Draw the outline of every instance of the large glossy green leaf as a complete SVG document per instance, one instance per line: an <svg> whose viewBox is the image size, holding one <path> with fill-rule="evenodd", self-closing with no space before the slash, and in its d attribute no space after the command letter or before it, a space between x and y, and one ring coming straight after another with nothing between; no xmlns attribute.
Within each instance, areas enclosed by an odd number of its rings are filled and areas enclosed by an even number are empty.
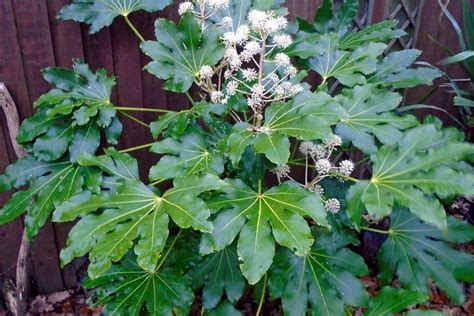
<svg viewBox="0 0 474 316"><path fill-rule="evenodd" d="M324 84L329 78L334 78L338 79L340 83L346 86L353 86L357 84L365 84L367 75L375 72L378 59L384 52L386 45L382 43L374 43L370 42L360 46L353 51L338 49L339 41L336 34L330 33L325 35L321 36L315 47L317 55L309 60L310 67L322 77Z"/></svg>
<svg viewBox="0 0 474 316"><path fill-rule="evenodd" d="M78 108L80 113L75 114L75 118L87 115L91 117L99 114L97 122L98 126L108 126L110 123L107 112L112 110L112 113L115 114L110 101L112 89L115 85L115 77L107 77L106 70L102 69L93 74L88 65L79 60L75 60L73 66L72 70L59 67L46 68L43 72L44 79L56 88L43 95L36 101L35 105L41 108L48 108L47 114L51 117L66 115L71 113ZM86 118L81 118L77 123L82 126L90 120Z"/></svg>
<svg viewBox="0 0 474 316"><path fill-rule="evenodd" d="M221 300L225 292L226 296L230 302L235 303L242 296L245 286L245 281L239 268L239 262L236 250L236 247L229 246L218 252L210 254L204 257L202 262L198 265L192 268L191 275L195 283L196 289L204 286L202 292L204 308L208 309L212 309L216 307Z"/></svg>
<svg viewBox="0 0 474 316"><path fill-rule="evenodd" d="M287 182L264 192L260 187L258 191L253 190L238 179L226 179L227 185L220 190L220 195L208 202L208 206L217 213L213 221L214 229L211 234L204 236L202 250L206 247L216 250L224 249L228 245L239 235L237 253L242 262L240 267L244 275L251 284L256 284L269 268L272 263L275 250L275 241L279 244L288 248L302 256L308 253L313 243L313 237L304 216L313 219L320 225L327 225L326 214L319 198L314 194L304 189L294 182Z"/></svg>
<svg viewBox="0 0 474 316"><path fill-rule="evenodd" d="M292 316L305 316L310 310L312 315L325 315L330 316L345 315L345 306L367 306L368 295L362 283L358 277L368 274L368 269L362 258L347 247L348 245L358 243L348 230L341 231L334 226L332 233L317 231L315 235L316 240L310 252L302 257L296 257L288 251L281 249L277 253L269 277L269 287L272 297L282 299L284 314Z"/></svg>
<svg viewBox="0 0 474 316"><path fill-rule="evenodd" d="M396 29L399 21L393 20L387 20L382 22L370 25L359 31L355 32L350 32L345 35L341 40L339 44L339 49L345 50L346 49L355 49L369 42L386 42L393 39L398 38L406 34L402 29Z"/></svg>
<svg viewBox="0 0 474 316"><path fill-rule="evenodd" d="M466 222L450 217L448 219L447 231L445 232L423 222L406 210L398 210L391 215L391 225L388 232L388 237L381 248L378 258L380 270L379 277L383 283L389 284L396 275L404 288L425 293L426 296L429 292L429 279L433 280L439 288L445 291L456 304L462 304L465 299L463 286L458 281L471 281L469 274L456 274L457 270L474 265L474 256L452 248L449 243L464 243L474 240L474 227Z"/></svg>
<svg viewBox="0 0 474 316"><path fill-rule="evenodd" d="M377 71L367 79L368 82L388 87L401 88L408 88L420 85L431 85L435 79L441 76L441 73L435 69L426 67L410 68L415 62L421 54L421 51L414 49L409 49L405 50L392 52L381 61L377 66Z"/></svg>
<svg viewBox="0 0 474 316"><path fill-rule="evenodd" d="M167 191L162 195L155 193L153 189L136 180L124 180L115 194L93 196L87 201L69 208L62 209L54 218L58 221L71 220L78 216L83 216L70 232L66 248L61 251L61 259L64 265L74 258L89 253L89 275L95 277L100 275L110 268L111 264L121 259L131 247L134 247L138 263L144 270L154 271L168 235L169 215L177 225L183 228L192 228L205 232L212 232L212 225L208 220L210 212L205 203L197 196L201 193L212 190L219 189L224 183L215 176L209 174L202 176L191 176L181 179L175 179L173 188Z"/></svg>
<svg viewBox="0 0 474 316"><path fill-rule="evenodd" d="M316 13L313 21L306 21L300 20L300 26L305 31L315 31L319 33L325 33L334 32L340 37L347 33L353 22L353 18L357 15L359 5L358 1L344 0L338 8L334 8L333 0L324 0L321 6Z"/></svg>
<svg viewBox="0 0 474 316"><path fill-rule="evenodd" d="M150 180L154 181L159 180L175 178L175 177L201 173L211 173L219 175L224 171L224 160L215 148L210 148L206 142L205 137L201 131L197 129L192 129L177 140L171 138L167 138L161 141L154 143L151 149L152 153L165 154L156 165L151 168L150 173Z"/></svg>
<svg viewBox="0 0 474 316"><path fill-rule="evenodd" d="M474 190L474 174L471 167L458 161L464 159L472 159L474 151L474 145L462 142L462 134L452 129L442 131L437 129L434 124L427 124L415 128L409 131L399 140L397 145L381 147L371 158L373 165L373 174L371 179L358 182L349 189L348 196L348 214L357 227L360 222L361 216L365 209L376 218L381 218L390 214L395 204L403 205L422 219L441 228L446 228L446 215L442 204L438 199L463 194L470 195Z"/></svg>
<svg viewBox="0 0 474 316"><path fill-rule="evenodd" d="M48 220L51 214L56 207L74 197L83 190L87 192L92 189L91 173L94 173L88 168L74 165L69 162L55 162L47 163L36 160L31 157L25 157L7 168L6 173L3 177L4 181L8 183L6 189L19 188L29 183L29 186L23 191L19 191L13 195L0 211L0 224L4 224L13 220L24 213L26 213L25 220L25 226L29 238L33 238L38 233L40 229Z"/></svg>
<svg viewBox="0 0 474 316"><path fill-rule="evenodd" d="M71 4L64 7L60 10L58 17L65 20L73 20L79 22L84 22L90 25L89 33L95 33L99 31L103 28L111 25L114 19L119 16L123 16L125 17L136 11L143 10L150 12L162 10L172 2L171 0L73 0Z"/></svg>
<svg viewBox="0 0 474 316"><path fill-rule="evenodd" d="M177 315L188 315L194 296L191 286L191 280L175 267L168 266L160 267L154 270L145 270L137 264L134 255L129 255L117 264L113 264L105 274L98 278L94 279L88 278L84 283L84 287L91 290L92 297L91 300L94 305L105 305L103 311L105 315L164 315L168 316Z"/></svg>
<svg viewBox="0 0 474 316"><path fill-rule="evenodd" d="M230 159L236 166L247 146L252 145L255 152L265 154L269 160L276 164L280 165L284 164L288 161L290 154L289 148L290 144L288 137L293 137L304 140L327 139L331 134L331 130L330 126L336 123L344 114L344 109L325 93L320 92L316 94L307 91L297 95L293 100L286 103L274 103L266 109L265 116L265 121L261 130L254 130L248 123L239 123L234 126L232 132L227 141L227 147Z"/></svg>
<svg viewBox="0 0 474 316"><path fill-rule="evenodd" d="M115 117L116 111L110 101L111 92L115 82L114 77L107 77L104 69L93 73L85 63L75 60L72 70L58 67L48 68L43 71L44 78L56 88L40 97L35 104L40 110L22 123L17 140L21 144L29 147L36 158L47 161L53 161L59 159L69 150L69 155L72 162L76 162L78 155L84 152L94 154L100 143L100 129L104 129L109 143L117 143L122 127L120 121Z"/></svg>
<svg viewBox="0 0 474 316"><path fill-rule="evenodd" d="M397 93L379 89L372 85L366 85L364 86L356 86L351 89L344 89L342 93L335 98L347 111L336 127L336 133L341 136L343 140L350 141L358 148L367 153L375 153L378 149L377 138L380 143L387 145L394 145L403 135L403 130L416 126L418 122L414 116L410 115L401 116L391 112L398 107L403 97Z"/></svg>
<svg viewBox="0 0 474 316"><path fill-rule="evenodd" d="M424 293L389 287L383 287L380 291L376 296L370 298L369 302L369 306L367 310L364 315L369 316L392 316L406 308L408 306L425 302L428 300L428 296Z"/></svg>
<svg viewBox="0 0 474 316"><path fill-rule="evenodd" d="M152 61L145 67L149 72L161 79L166 80L163 86L164 89L178 92L185 92L189 90L195 78L199 77L199 72L202 66L206 65L213 66L223 57L224 52L224 48L219 39L219 31L211 26L203 33L200 25L192 14L185 14L181 19L179 25L176 25L172 22L166 19L158 19L155 24L155 30L157 41L146 41L141 46L144 53L151 57Z"/></svg>

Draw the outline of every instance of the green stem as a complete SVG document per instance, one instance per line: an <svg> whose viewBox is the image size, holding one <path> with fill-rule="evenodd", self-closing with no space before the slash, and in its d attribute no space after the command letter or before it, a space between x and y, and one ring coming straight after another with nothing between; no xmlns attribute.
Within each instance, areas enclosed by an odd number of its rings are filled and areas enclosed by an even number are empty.
<svg viewBox="0 0 474 316"><path fill-rule="evenodd" d="M145 40L144 38L135 27L130 20L127 15L124 15L124 18L126 22L131 29L140 40L142 42L146 41Z"/></svg>
<svg viewBox="0 0 474 316"><path fill-rule="evenodd" d="M267 274L265 274L263 283L264 281L262 292L259 303L258 308L256 314L256 316L259 316L261 312L263 305L264 300L266 291L267 278Z"/></svg>
<svg viewBox="0 0 474 316"><path fill-rule="evenodd" d="M389 231L386 231L372 228L368 227L360 227L360 229L373 232L381 234L385 234L388 235L392 232Z"/></svg>
<svg viewBox="0 0 474 316"><path fill-rule="evenodd" d="M164 263L167 257L171 251L178 238L179 238L182 232L182 230L179 230L178 234L176 235L168 249L155 270L156 271L158 271Z"/></svg>
<svg viewBox="0 0 474 316"><path fill-rule="evenodd" d="M150 185L154 186L159 184L167 180L159 180L151 183L150 184Z"/></svg>
<svg viewBox="0 0 474 316"><path fill-rule="evenodd" d="M114 107L116 110L121 111L128 111L145 112L149 112L166 113L172 112L174 111L167 110L150 108L134 107Z"/></svg>
<svg viewBox="0 0 474 316"><path fill-rule="evenodd" d="M119 110L118 109L119 113L128 118L145 127L150 128L150 127L151 126L146 123L133 116L126 113L122 111Z"/></svg>
<svg viewBox="0 0 474 316"><path fill-rule="evenodd" d="M150 144L146 144L133 147L125 149L118 151L121 153L126 153L143 149L151 147L154 143L148 143Z"/></svg>
<svg viewBox="0 0 474 316"><path fill-rule="evenodd" d="M186 91L185 94L193 106L195 105L195 102L191 95L190 96L189 92Z"/></svg>
<svg viewBox="0 0 474 316"><path fill-rule="evenodd" d="M345 175L337 172L331 172L331 174L336 175L338 177L348 180L355 182L359 182L359 180L355 178L348 176Z"/></svg>

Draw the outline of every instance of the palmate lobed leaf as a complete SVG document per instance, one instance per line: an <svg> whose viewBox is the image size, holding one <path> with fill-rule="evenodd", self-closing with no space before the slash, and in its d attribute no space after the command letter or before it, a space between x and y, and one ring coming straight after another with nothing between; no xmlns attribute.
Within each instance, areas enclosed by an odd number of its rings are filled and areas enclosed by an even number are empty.
<svg viewBox="0 0 474 316"><path fill-rule="evenodd" d="M142 315L145 313L151 315L188 315L192 303L194 299L194 294L191 288L191 279L183 274L177 267L165 266L151 271L145 270L136 263L136 257L130 254L117 264L113 264L107 273L96 279L89 278L84 281L84 288L91 289L92 299L92 303L96 305L101 305L105 304L103 311L105 315Z"/></svg>
<svg viewBox="0 0 474 316"><path fill-rule="evenodd" d="M289 137L294 137L301 140L328 139L332 134L330 126L336 123L343 114L345 110L334 101L330 96L323 92L316 94L306 91L297 95L293 100L286 103L274 103L266 109L265 116L265 122L263 126L259 131L255 131L249 123L238 123L233 127L232 133L227 140L227 148L230 160L236 166L240 160L243 153L248 146L253 146L253 150L257 153L265 154L268 159L275 164L280 165L287 163L290 156L290 144Z"/></svg>
<svg viewBox="0 0 474 316"><path fill-rule="evenodd" d="M92 277L97 277L109 269L112 263L118 261L133 247L139 264L144 270L151 271L155 268L168 236L169 215L177 225L183 228L192 228L205 232L212 232L212 224L207 219L211 213L198 195L207 191L219 189L224 183L215 176L209 174L201 176L193 176L175 179L173 188L160 195L139 181L131 179L124 180L115 193L95 196L80 204L60 210L55 216L57 221L71 220L78 216L82 217L71 231L68 238L67 247L62 250L61 257L63 265L69 262L74 258L89 253L90 264L88 273Z"/></svg>
<svg viewBox="0 0 474 316"><path fill-rule="evenodd" d="M349 28L353 22L353 18L357 15L359 5L358 1L344 0L337 9L334 6L333 0L324 0L321 7L317 11L314 17L313 21L308 21L300 20L300 28L305 31L323 33L335 32L340 37L341 37L348 32Z"/></svg>
<svg viewBox="0 0 474 316"><path fill-rule="evenodd" d="M250 284L255 284L260 280L272 264L275 251L275 242L290 249L301 256L307 254L313 243L313 237L304 216L313 219L320 225L327 226L326 214L321 202L317 196L292 182L286 182L265 192L260 189L256 192L238 179L226 179L226 185L218 192L222 193L207 203L210 208L217 212L213 221L214 230L209 235L204 235L200 251L207 253L213 250L220 250L232 243L239 234L237 252L241 262L240 269Z"/></svg>
<svg viewBox="0 0 474 316"><path fill-rule="evenodd" d="M366 316L389 316L394 315L409 306L427 301L429 297L425 294L420 292L388 287L383 287L377 295L370 298L367 311L363 314ZM424 315L424 313L417 314L415 310L413 310L403 315ZM432 314L432 316L436 316L439 314Z"/></svg>
<svg viewBox="0 0 474 316"><path fill-rule="evenodd" d="M203 304L206 309L213 309L218 305L225 293L225 295L230 302L235 303L243 294L246 283L244 278L239 268L239 260L235 246L228 246L222 250L208 255L204 257L201 263L191 268L190 274L192 277L196 288L203 287L202 293L203 299Z"/></svg>
<svg viewBox="0 0 474 316"><path fill-rule="evenodd" d="M172 138L166 138L152 145L151 151L158 154L165 154L150 170L149 177L151 181L170 179L177 177L201 173L210 173L218 175L224 171L224 161L217 149L209 146L206 141L204 133L199 128L191 128L177 140Z"/></svg>
<svg viewBox="0 0 474 316"><path fill-rule="evenodd" d="M195 79L199 76L199 72L202 66L206 65L213 66L223 57L224 51L224 47L219 40L219 31L212 26L203 33L201 27L192 14L188 13L183 16L178 25L166 19L158 19L155 23L155 30L157 41L146 41L141 46L144 53L149 56L152 60L145 68L152 74L165 81L163 88L171 91L184 93L189 90Z"/></svg>
<svg viewBox="0 0 474 316"><path fill-rule="evenodd" d="M348 213L354 224L359 227L361 216L365 209L378 220L390 214L394 205L401 205L406 207L420 218L441 228L446 228L446 216L444 208L438 199L450 197L474 192L474 179L472 168L466 164L458 163L459 160L471 159L474 151L474 145L462 142L462 134L454 129L439 130L434 124L425 124L410 130L398 141L397 145L381 147L378 152L370 156L373 163L373 174L371 179L359 181L349 189L347 197L348 203Z"/></svg>
<svg viewBox="0 0 474 316"><path fill-rule="evenodd" d="M310 67L322 77L324 84L329 79L333 77L337 79L343 85L352 87L357 84L366 84L366 76L375 72L378 59L383 53L387 46L382 43L369 42L359 47L352 51L339 49L339 40L336 34L330 33L321 36L315 47L316 56L309 60Z"/></svg>
<svg viewBox="0 0 474 316"><path fill-rule="evenodd" d="M6 173L3 177L5 184L5 191L15 188L21 188L28 184L28 187L21 191L16 192L0 211L0 225L11 221L25 213L25 226L27 234L30 239L37 235L41 228L48 220L52 212L61 204L75 197L83 191L88 192L94 189L97 181L94 177L95 171L85 167L78 166L67 161L49 162L38 161L28 156L19 160L14 164L7 168Z"/></svg>
<svg viewBox="0 0 474 316"><path fill-rule="evenodd" d="M378 85L400 89L401 88L408 88L420 85L431 85L435 79L442 75L439 71L432 68L426 67L410 68L415 62L421 54L421 51L414 49L409 49L405 50L392 52L381 61L378 63L376 72L367 79L368 83L373 83Z"/></svg>
<svg viewBox="0 0 474 316"><path fill-rule="evenodd" d="M21 125L17 141L21 144L29 148L33 155L38 159L46 161L55 161L68 152L71 161L76 162L79 154L83 152L95 153L100 144L100 130L104 130L108 143L116 144L121 133L122 126L116 115L116 111L110 101L111 92L115 82L114 77L107 77L105 70L99 70L94 74L88 66L79 60L74 60L73 70L57 67L48 68L43 71L43 77L56 88L41 96L35 103L39 110L36 114L24 121Z"/></svg>
<svg viewBox="0 0 474 316"><path fill-rule="evenodd" d="M316 230L314 235L316 240L310 252L302 257L296 257L288 251L281 249L277 252L274 263L269 274L269 288L272 298L281 298L285 315L294 316L305 316L310 310L312 315L345 315L345 306L367 306L368 294L358 277L368 274L368 269L362 257L351 251L347 246L359 242L346 230L342 230L336 224L331 232Z"/></svg>
<svg viewBox="0 0 474 316"><path fill-rule="evenodd" d="M415 291L419 291L427 295L429 291L428 279L432 279L456 304L463 304L465 299L464 290L460 281L468 281L473 280L469 274L457 273L457 271L474 265L474 256L452 248L449 243L465 243L474 240L474 227L466 222L450 217L448 218L447 231L443 232L437 228L423 222L418 218L406 210L400 209L393 213L391 217L391 224L388 236L381 249L378 258L380 270L379 277L382 282L386 284L390 283L395 274L404 288Z"/></svg>
<svg viewBox="0 0 474 316"><path fill-rule="evenodd" d="M89 31L91 34L99 31L103 28L111 25L115 18L119 16L127 16L131 13L141 10L152 12L162 10L172 2L172 0L73 0L71 4L62 8L58 15L59 18L66 20L73 20L79 22L84 22L91 25Z"/></svg>
<svg viewBox="0 0 474 316"><path fill-rule="evenodd" d="M365 153L371 154L377 151L379 147L376 140L385 145L394 145L403 135L403 131L414 126L418 125L418 121L413 115L398 115L392 112L399 106L402 100L402 96L397 93L379 89L374 85L365 85L363 86L356 86L351 89L344 89L341 94L335 97L335 101L342 105L346 110L336 127L335 131L344 141L351 141L354 145Z"/></svg>

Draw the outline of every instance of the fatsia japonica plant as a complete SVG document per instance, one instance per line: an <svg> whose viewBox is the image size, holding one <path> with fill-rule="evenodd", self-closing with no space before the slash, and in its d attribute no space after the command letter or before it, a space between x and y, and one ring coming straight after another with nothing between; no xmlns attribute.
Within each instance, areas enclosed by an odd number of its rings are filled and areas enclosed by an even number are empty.
<svg viewBox="0 0 474 316"><path fill-rule="evenodd" d="M474 228L466 222L447 215L443 206L456 196L474 194L473 158L474 146L463 141L463 134L454 128L443 128L440 120L430 117L421 122L414 115L398 113L404 89L431 82L441 74L431 68L415 67L420 50L387 51L387 43L405 34L397 28L397 21L385 21L352 33L351 23L358 10L357 1L347 0L334 10L332 1L325 0L313 20L287 21L283 0L197 0L178 3L179 21L156 19L156 39L145 41L127 16L136 10L157 11L171 4L171 0L75 0L59 12L59 17L89 23L91 34L111 24L116 17L122 16L141 40L141 51L151 58L144 70L163 80L164 90L186 94L192 106L179 111L115 106L110 97L116 81L102 70L93 73L82 61L76 61L72 70L48 67L42 74L54 88L36 101L36 113L22 123L18 141L30 154L8 167L0 182L2 191L18 189L0 212L0 223L6 223L24 214L27 234L32 239L49 219L55 222L76 221L60 254L63 266L80 256L88 256L89 265L84 287L91 289L90 304L103 305L105 313L125 315L189 315L193 303L206 315L240 315L238 301L247 293L255 298L255 314L261 314L265 300L276 300L285 315L342 315L360 312L370 315L388 315L403 312L408 305L426 303L431 280L457 305L465 301L462 281L473 282L474 258L453 246L474 240ZM121 120L132 117L127 111L157 112L157 119L149 124L154 143L119 150L115 147L123 131ZM357 251L359 233L365 231L386 236L378 255L378 267L369 268ZM159 159L145 179L139 177L139 162L133 156L134 150L146 148ZM371 298L360 278L376 272L383 288ZM424 311L411 308L406 315L437 315L425 305Z"/></svg>

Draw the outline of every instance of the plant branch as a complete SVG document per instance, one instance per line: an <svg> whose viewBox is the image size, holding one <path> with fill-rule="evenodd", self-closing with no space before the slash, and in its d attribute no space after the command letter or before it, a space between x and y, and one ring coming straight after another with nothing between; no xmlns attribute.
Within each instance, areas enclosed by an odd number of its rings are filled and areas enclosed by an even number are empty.
<svg viewBox="0 0 474 316"><path fill-rule="evenodd" d="M195 102L191 95L190 96L189 92L186 91L185 94L186 95L188 99L194 107L195 103Z"/></svg>
<svg viewBox="0 0 474 316"><path fill-rule="evenodd" d="M126 22L130 28L140 40L142 42L146 41L145 40L143 36L140 33L135 27L130 20L127 15L124 15L124 18Z"/></svg>
<svg viewBox="0 0 474 316"><path fill-rule="evenodd" d="M148 108L138 107L118 107L116 106L114 107L116 110L123 111L147 112L166 113L173 112L173 111L161 109Z"/></svg>
<svg viewBox="0 0 474 316"><path fill-rule="evenodd" d="M133 116L128 114L123 111L120 111L119 109L119 113L132 120L145 127L150 128L150 127L151 126L146 123Z"/></svg>
<svg viewBox="0 0 474 316"><path fill-rule="evenodd" d="M148 143L150 144L146 144L133 147L125 149L118 151L121 153L127 153L140 150L143 149L151 147L154 143Z"/></svg>
<svg viewBox="0 0 474 316"><path fill-rule="evenodd" d="M156 271L158 271L164 263L172 249L177 240L180 236L182 232L182 230L179 230L179 231L175 237L167 250L165 254L162 258L160 262L155 270Z"/></svg>
<svg viewBox="0 0 474 316"><path fill-rule="evenodd" d="M389 231L386 231L372 228L368 227L360 227L361 230L363 230L377 233L382 234L388 235L392 232Z"/></svg>
<svg viewBox="0 0 474 316"><path fill-rule="evenodd" d="M261 312L263 305L266 292L267 276L266 272L264 278L263 283L264 281L262 292L259 303L258 308L256 314L256 316L259 316Z"/></svg>

